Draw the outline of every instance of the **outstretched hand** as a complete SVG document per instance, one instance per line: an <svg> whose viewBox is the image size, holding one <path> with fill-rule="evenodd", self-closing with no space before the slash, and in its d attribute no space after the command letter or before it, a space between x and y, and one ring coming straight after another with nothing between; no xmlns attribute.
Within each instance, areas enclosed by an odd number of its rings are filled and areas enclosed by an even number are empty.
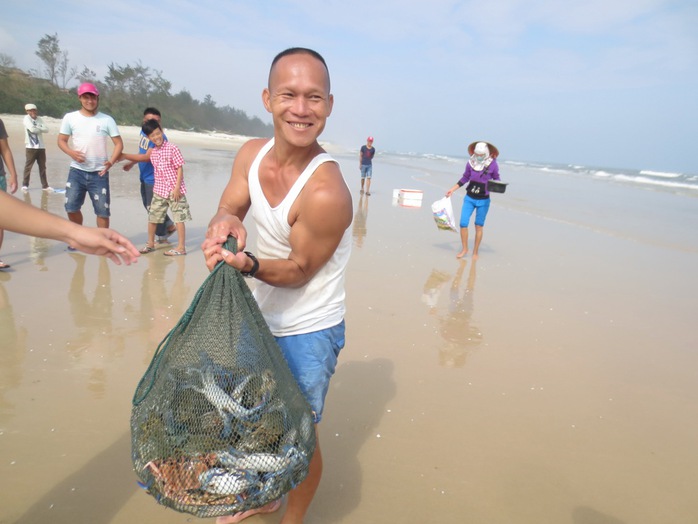
<svg viewBox="0 0 698 524"><path fill-rule="evenodd" d="M80 227L72 231L69 236L69 242L70 246L84 253L106 256L119 266L122 262L129 266L132 262L136 262L140 254L136 247L126 238L117 232L110 229L102 228Z"/></svg>

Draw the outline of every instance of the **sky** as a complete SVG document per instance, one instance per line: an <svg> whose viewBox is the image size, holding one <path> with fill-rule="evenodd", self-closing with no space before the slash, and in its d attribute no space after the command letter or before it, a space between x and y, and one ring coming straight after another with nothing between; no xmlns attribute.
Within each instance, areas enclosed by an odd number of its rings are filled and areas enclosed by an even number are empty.
<svg viewBox="0 0 698 524"><path fill-rule="evenodd" d="M398 0L194 0L96 2L79 0L2 2L0 22L0 52L12 57L22 70L43 69L35 51L42 36L57 33L61 48L68 51L71 66L91 68L102 80L110 65L142 65L158 71L173 84L172 93L186 90L199 101L209 94L218 106L229 105L271 123L260 99L272 58L280 51L293 46L309 47L321 53L328 62L335 104L322 139L357 150L371 134L377 151L465 156L468 144L481 139L497 145L502 160L649 170L698 174L698 3L694 0L509 0L479 1L431 0L427 2Z"/></svg>

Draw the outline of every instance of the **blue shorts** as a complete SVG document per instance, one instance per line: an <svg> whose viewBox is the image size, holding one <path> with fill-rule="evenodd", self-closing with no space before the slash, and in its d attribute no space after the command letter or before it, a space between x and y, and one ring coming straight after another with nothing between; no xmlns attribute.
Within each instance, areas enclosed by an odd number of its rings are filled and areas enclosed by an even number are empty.
<svg viewBox="0 0 698 524"><path fill-rule="evenodd" d="M361 165L361 178L372 178L372 165Z"/></svg>
<svg viewBox="0 0 698 524"><path fill-rule="evenodd" d="M86 194L89 194L93 207L96 216L106 218L110 217L110 197L109 176L108 172L101 176L96 172L87 172L71 167L69 172L68 179L66 186L65 209L67 213L74 213L80 211L84 203Z"/></svg>
<svg viewBox="0 0 698 524"><path fill-rule="evenodd" d="M314 332L275 338L305 398L310 405L314 413L314 423L320 423L330 380L335 371L339 354L345 343L345 322L343 321L333 327Z"/></svg>
<svg viewBox="0 0 698 524"><path fill-rule="evenodd" d="M469 224L470 218L474 210L476 211L475 225L480 227L484 226L486 218L490 205L490 198L482 199L475 199L467 195L464 198L461 212L460 223L460 228L467 228Z"/></svg>
<svg viewBox="0 0 698 524"><path fill-rule="evenodd" d="M6 176L4 175L0 175L0 190L4 191L5 193L7 190L7 185Z"/></svg>

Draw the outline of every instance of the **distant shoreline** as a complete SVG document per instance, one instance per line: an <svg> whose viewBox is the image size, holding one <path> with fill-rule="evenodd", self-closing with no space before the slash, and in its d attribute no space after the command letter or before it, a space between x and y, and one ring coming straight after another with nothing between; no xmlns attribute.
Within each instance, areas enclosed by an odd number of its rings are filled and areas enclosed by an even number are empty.
<svg viewBox="0 0 698 524"><path fill-rule="evenodd" d="M163 127L168 135L173 141L202 146L211 145L211 139L221 143L217 145L233 146L235 151L246 142L255 137L228 133L217 131L190 131L171 129L167 128L165 117ZM5 124L10 140L11 147L16 157L16 150L24 147L23 128L23 121L24 115L9 114L3 113L0 117ZM127 148L131 145L129 141L137 141L140 134L140 125L119 125L119 130ZM47 147L50 147L49 141L55 142L62 119L40 115L50 129L49 138L44 137ZM321 145L329 154L345 154L350 153L347 149L333 143L320 140ZM18 134L22 144L16 146Z"/></svg>

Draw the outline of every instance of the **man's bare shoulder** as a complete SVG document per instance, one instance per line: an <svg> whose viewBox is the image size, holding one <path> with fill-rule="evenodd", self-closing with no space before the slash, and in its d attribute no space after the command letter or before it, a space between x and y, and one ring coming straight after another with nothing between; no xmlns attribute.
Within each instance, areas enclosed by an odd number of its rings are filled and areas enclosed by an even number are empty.
<svg viewBox="0 0 698 524"><path fill-rule="evenodd" d="M253 160L262 148L270 139L266 138L252 138L244 143L237 152L236 157L237 159L239 157L245 159L250 158L250 156Z"/></svg>
<svg viewBox="0 0 698 524"><path fill-rule="evenodd" d="M332 208L338 213L346 213L351 217L352 209L352 201L350 191L345 181L338 164L335 162L325 162L319 166L313 175L309 180L303 192L303 198L305 203L320 209Z"/></svg>
<svg viewBox="0 0 698 524"><path fill-rule="evenodd" d="M315 172L308 182L309 187L315 190L323 190L345 192L349 197L350 193L343 176L340 167L336 161L329 161L323 163L318 166Z"/></svg>
<svg viewBox="0 0 698 524"><path fill-rule="evenodd" d="M244 143L236 153L233 166L233 176L247 178L247 175L251 166L262 147L269 141L269 139L257 138L253 138Z"/></svg>

